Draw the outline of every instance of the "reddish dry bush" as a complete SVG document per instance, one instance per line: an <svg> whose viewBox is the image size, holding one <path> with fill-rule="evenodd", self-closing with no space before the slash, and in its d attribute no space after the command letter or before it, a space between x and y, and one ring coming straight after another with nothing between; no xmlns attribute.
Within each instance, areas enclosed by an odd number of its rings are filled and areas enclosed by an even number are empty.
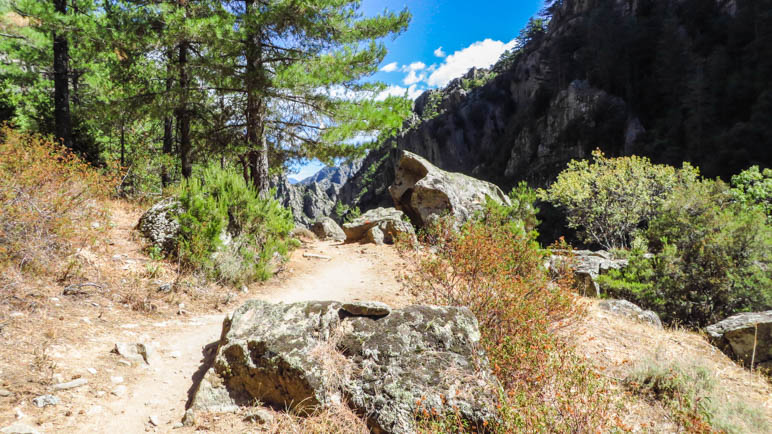
<svg viewBox="0 0 772 434"><path fill-rule="evenodd" d="M608 426L610 402L603 381L577 357L570 347L556 336L556 329L582 314L581 304L571 291L572 276L565 274L550 278L543 265L546 255L528 235L519 233L490 215L482 221L468 223L459 231L454 231L448 221L439 223L424 235L422 241L430 243L433 254L409 254L412 271L405 283L416 296L430 303L468 306L479 320L483 344L488 354L494 372L502 385L502 424L496 429L503 432L522 431L587 432ZM443 430L436 420L428 428Z"/></svg>
<svg viewBox="0 0 772 434"><path fill-rule="evenodd" d="M97 227L104 227L104 213L97 200L107 196L114 182L67 150L37 135L24 134L4 126L0 130L0 234L0 266L14 265L23 271L48 271L52 259L68 254L73 247L86 243Z"/></svg>

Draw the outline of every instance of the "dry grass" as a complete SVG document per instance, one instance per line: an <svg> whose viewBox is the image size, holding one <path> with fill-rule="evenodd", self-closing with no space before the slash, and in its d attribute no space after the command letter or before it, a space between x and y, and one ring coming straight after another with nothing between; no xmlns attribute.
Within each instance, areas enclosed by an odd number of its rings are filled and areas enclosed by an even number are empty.
<svg viewBox="0 0 772 434"><path fill-rule="evenodd" d="M772 432L772 388L764 376L744 369L707 342L702 335L681 329L661 330L613 314L597 307L597 300L589 300L590 308L583 321L564 330L562 334L576 345L577 351L613 382L617 390L623 423L633 429L651 432L670 432L686 430L699 431L696 421L683 417L684 406L673 406L673 400L658 399L644 387L630 387L631 382L642 383L642 378L675 374L685 378L699 378L705 371L711 375L703 382L711 387L702 387L702 396L713 397L710 404L695 413L711 420L712 429L722 428L732 432ZM758 429L764 426L766 420L767 428Z"/></svg>

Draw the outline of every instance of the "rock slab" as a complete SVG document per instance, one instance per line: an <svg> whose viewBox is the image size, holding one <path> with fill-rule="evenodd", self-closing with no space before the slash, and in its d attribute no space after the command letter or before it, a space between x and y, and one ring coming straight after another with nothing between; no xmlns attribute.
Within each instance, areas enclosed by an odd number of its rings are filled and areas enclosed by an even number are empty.
<svg viewBox="0 0 772 434"><path fill-rule="evenodd" d="M602 309L606 310L615 314L621 316L640 322L649 324L659 329L663 328L660 318L656 313L650 310L644 310L638 306L626 300L603 300L597 305Z"/></svg>
<svg viewBox="0 0 772 434"><path fill-rule="evenodd" d="M403 151L396 171L394 183L388 189L397 209L404 211L416 226L422 227L430 223L437 218L449 213L459 225L472 217L476 212L484 209L486 202L489 198L499 203L510 205L510 200L497 185L459 173L447 172L438 168L422 157L407 151Z"/></svg>
<svg viewBox="0 0 772 434"><path fill-rule="evenodd" d="M772 365L772 311L751 312L736 314L706 328L707 333L712 343L731 357L736 359L749 366L752 360L757 364L762 364L766 366Z"/></svg>
<svg viewBox="0 0 772 434"><path fill-rule="evenodd" d="M481 346L477 321L468 309L456 307L414 306L392 310L384 316L386 309L378 304L343 305L337 302L308 302L278 305L252 299L226 318L216 356L195 393L185 419L185 423L193 423L198 412L234 411L238 406L251 405L256 400L279 409L291 408L299 413L311 413L323 407L346 403L359 414L365 415L372 431L380 433L415 433L415 414L423 409L443 415L456 412L472 426L481 427L497 419L496 383Z"/></svg>

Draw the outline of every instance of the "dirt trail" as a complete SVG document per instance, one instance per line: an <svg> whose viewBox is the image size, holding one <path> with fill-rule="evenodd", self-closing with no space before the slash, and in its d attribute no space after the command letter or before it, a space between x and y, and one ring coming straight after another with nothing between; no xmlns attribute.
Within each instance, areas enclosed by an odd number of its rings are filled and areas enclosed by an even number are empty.
<svg viewBox="0 0 772 434"><path fill-rule="evenodd" d="M151 364L129 367L114 365L113 372L100 372L96 376L122 376L125 381L120 384L111 384L110 379L101 391L96 385L74 391L68 399L73 414L67 417L59 417L39 427L45 432L135 433L144 432L169 432L181 420L195 373L200 369L209 345L218 341L224 314L216 314L171 321L124 324L123 336L106 335L93 339L90 347L96 350L91 356L104 359L113 342L140 338L152 342L157 356ZM244 299L255 298L275 302L292 302L308 300L335 300L339 301L376 300L399 306L406 304L409 298L402 293L398 277L401 269L399 257L391 246L347 245L328 242L315 242L294 251L282 276L262 285L256 284L227 307L233 311ZM120 385L126 386L125 394L119 397L110 392ZM304 253L330 256L330 260L304 257ZM154 426L149 422L152 415L159 426ZM88 363L88 357L84 357L80 363Z"/></svg>

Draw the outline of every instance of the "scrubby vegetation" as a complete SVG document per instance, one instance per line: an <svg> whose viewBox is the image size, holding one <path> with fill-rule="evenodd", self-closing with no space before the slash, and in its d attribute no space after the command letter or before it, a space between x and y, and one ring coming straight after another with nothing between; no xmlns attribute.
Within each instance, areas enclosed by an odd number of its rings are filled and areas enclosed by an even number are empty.
<svg viewBox="0 0 772 434"><path fill-rule="evenodd" d="M182 183L180 198L182 211L178 217L180 225L179 259L191 269L202 269L212 277L231 283L239 283L267 279L272 273L271 265L276 266L277 256L286 255L289 244L289 233L295 225L290 211L284 208L274 199L261 197L253 186L249 185L240 174L211 165L203 171L201 178L192 177Z"/></svg>
<svg viewBox="0 0 772 434"><path fill-rule="evenodd" d="M625 380L625 384L629 390L659 401L667 407L678 423L687 432L722 432L729 433L768 432L770 425L759 408L742 400L727 399L727 392L721 385L716 373L694 361L666 361L654 359L646 359L637 363Z"/></svg>
<svg viewBox="0 0 772 434"><path fill-rule="evenodd" d="M100 201L113 193L116 182L112 177L105 175L80 159L68 150L39 135L21 133L8 127L1 127L0 137L0 268L11 266L29 273L48 273L56 271L58 263L56 259L69 254L76 248L85 246L104 228L106 215Z"/></svg>
<svg viewBox="0 0 772 434"><path fill-rule="evenodd" d="M659 206L675 187L693 183L699 172L687 163L679 170L669 166L652 164L648 158L635 156L615 158L608 158L599 150L595 150L592 160L574 160L558 175L557 179L548 189L540 191L540 198L566 209L568 226L578 230L585 242L599 245L607 249L628 247L635 230L649 221L657 212Z"/></svg>
<svg viewBox="0 0 772 434"><path fill-rule="evenodd" d="M648 159L634 156L610 158L595 150L592 161L572 161L549 188L539 191L540 197L566 209L569 227L579 229L586 242L615 250L630 260L629 266L599 277L599 282L609 296L626 299L658 313L664 321L698 327L708 325L740 311L764 310L772 307L772 277L769 272L772 256L772 227L769 223L769 204L772 199L769 172L753 167L733 177L732 189L720 180L700 179L698 170L685 163L682 169L652 164Z"/></svg>
<svg viewBox="0 0 772 434"><path fill-rule="evenodd" d="M432 244L433 255L411 255L414 268L406 283L411 291L427 303L468 306L479 320L483 344L488 354L493 371L501 383L501 407L503 418L499 426L491 428L499 432L577 432L614 427L615 423L610 416L611 406L604 381L573 352L570 346L556 336L555 329L581 315L582 307L571 291L572 276L564 275L551 279L542 265L546 252L540 249L531 234L523 230L523 224L513 224L510 218L522 204L507 212L502 207L490 208L478 220L469 222L458 231L453 231L451 221L441 220L421 237L422 241ZM426 432L454 432L462 423L451 415L427 415L422 417Z"/></svg>

